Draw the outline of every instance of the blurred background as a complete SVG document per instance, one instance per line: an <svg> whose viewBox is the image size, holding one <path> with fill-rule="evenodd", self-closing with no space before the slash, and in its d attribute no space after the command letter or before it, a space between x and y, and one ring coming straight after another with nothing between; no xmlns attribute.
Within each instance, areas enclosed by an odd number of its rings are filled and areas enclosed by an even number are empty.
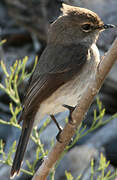
<svg viewBox="0 0 117 180"><path fill-rule="evenodd" d="M0 46L0 60L3 60L6 65L9 72L10 72L10 66L13 65L16 59L21 59L26 56L30 57L29 58L26 68L27 72L30 72L34 63L35 57L36 55L40 56L44 49L46 45L47 39L47 34L49 26L61 13L62 2L66 3L70 5L78 6L87 8L97 13L102 19L106 23L113 24L117 26L117 0L63 0L65 1L57 0L0 0L0 40L7 39L6 43ZM65 178L64 172L66 168L74 177L82 173L83 175L82 180L90 180L89 170L90 166L90 161L91 157L94 157L97 164L99 163L100 152L103 152L106 157L110 162L110 166L113 172L115 171L117 164L117 117L109 123L88 134L88 135L80 139L75 147L70 150L61 162L57 170L55 177L56 180L64 180ZM106 114L103 120L105 120L110 117L117 112L117 62L113 67L111 71L105 81L98 95L102 103L106 110ZM8 152L9 148L15 139L18 140L20 135L20 131L16 128L5 125L0 125L0 137L5 143L5 152ZM100 51L100 55L103 56L107 52L114 40L117 36L117 28L103 32L100 36L97 45ZM9 108L10 99L4 92L0 90L0 118L8 122L11 116ZM50 142L52 138L56 136L57 130L53 122L48 125L50 126L41 134L41 139L45 146L45 149L50 147ZM83 122L83 125L87 125L87 129L91 127L93 118L93 110L97 108L96 98ZM9 180L10 168L6 165L0 164L0 180ZM33 160L33 156L35 153L35 145L31 142L30 142L27 149L28 149L26 154L25 159ZM64 118L69 115L67 111L58 115L57 114L57 119L61 125L64 125ZM22 173L17 178L16 176L15 180L29 180L32 178ZM27 81L24 81L19 89L21 98L25 91ZM2 70L0 68L0 83L4 83L4 75ZM45 119L39 124L39 129L43 123ZM24 168L26 166L24 162Z"/></svg>

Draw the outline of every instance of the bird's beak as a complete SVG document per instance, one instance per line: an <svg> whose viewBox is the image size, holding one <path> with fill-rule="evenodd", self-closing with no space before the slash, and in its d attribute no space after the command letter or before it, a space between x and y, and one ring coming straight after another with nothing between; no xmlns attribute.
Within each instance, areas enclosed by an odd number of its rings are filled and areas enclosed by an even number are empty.
<svg viewBox="0 0 117 180"><path fill-rule="evenodd" d="M111 24L104 24L102 27L102 29L115 28L116 28L116 26Z"/></svg>
<svg viewBox="0 0 117 180"><path fill-rule="evenodd" d="M102 24L96 27L94 28L96 29L100 29L98 30L103 31L110 28L116 28L116 26L111 24Z"/></svg>

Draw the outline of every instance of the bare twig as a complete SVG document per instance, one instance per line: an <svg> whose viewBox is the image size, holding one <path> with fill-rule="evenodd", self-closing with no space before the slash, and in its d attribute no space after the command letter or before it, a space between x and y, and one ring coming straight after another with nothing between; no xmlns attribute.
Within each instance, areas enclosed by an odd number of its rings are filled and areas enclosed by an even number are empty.
<svg viewBox="0 0 117 180"><path fill-rule="evenodd" d="M94 98L94 97L98 92L105 78L110 70L117 59L117 38L108 52L105 57L100 63L97 70L96 79L90 82L88 89L84 91L83 95L74 111L73 110L72 117L73 123L67 123L64 128L60 136L61 141L56 143L52 150L51 151L48 155L48 157L44 159L44 161L40 167L37 171L32 179L33 180L45 180L47 177L51 169L59 158L67 145L68 145L78 126L81 122L84 116L91 104ZM61 142L63 143L60 143Z"/></svg>

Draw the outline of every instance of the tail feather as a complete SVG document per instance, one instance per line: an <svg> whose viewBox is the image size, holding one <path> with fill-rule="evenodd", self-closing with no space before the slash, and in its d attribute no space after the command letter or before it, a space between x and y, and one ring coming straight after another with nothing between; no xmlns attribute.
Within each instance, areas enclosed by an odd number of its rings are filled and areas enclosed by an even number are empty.
<svg viewBox="0 0 117 180"><path fill-rule="evenodd" d="M16 152L13 163L11 170L11 173L10 178L13 179L15 175L17 175L19 173L22 162L24 155L28 142L30 135L33 125L34 124L29 121L27 124L27 126L25 128L23 127L19 141Z"/></svg>

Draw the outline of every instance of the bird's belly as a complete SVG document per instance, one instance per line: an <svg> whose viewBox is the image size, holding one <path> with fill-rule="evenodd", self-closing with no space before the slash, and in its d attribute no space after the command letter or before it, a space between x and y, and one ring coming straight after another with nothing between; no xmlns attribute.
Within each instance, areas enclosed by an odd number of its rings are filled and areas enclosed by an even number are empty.
<svg viewBox="0 0 117 180"><path fill-rule="evenodd" d="M88 70L85 69L85 66L82 71L82 73L78 74L73 78L65 84L63 85L55 91L52 95L42 102L38 111L35 117L36 121L38 121L44 117L45 115L50 114L56 114L58 113L67 110L61 105L66 104L71 106L75 106L77 105L79 100L82 96L83 92L85 91L88 86L89 82L93 79L91 78L95 78L95 73L93 70L92 72L90 68L87 68Z"/></svg>

